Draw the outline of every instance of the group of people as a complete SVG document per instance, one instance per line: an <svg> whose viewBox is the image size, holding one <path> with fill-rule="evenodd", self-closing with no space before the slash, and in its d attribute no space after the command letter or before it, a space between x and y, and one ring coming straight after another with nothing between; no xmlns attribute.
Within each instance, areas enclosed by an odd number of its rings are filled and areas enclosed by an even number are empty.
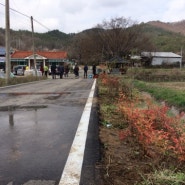
<svg viewBox="0 0 185 185"><path fill-rule="evenodd" d="M74 73L76 78L80 77L79 76L79 68L77 64L76 64L74 68ZM84 71L84 78L87 78L88 74L88 68L87 64L85 64L83 69ZM93 76L94 78L96 74L96 66L94 63L92 68Z"/></svg>
<svg viewBox="0 0 185 185"><path fill-rule="evenodd" d="M56 79L56 75L59 75L60 77L61 80L63 77L63 76L68 77L69 70L69 66L68 65L64 66L61 64L57 67L54 63L52 66L51 64L51 74L53 79ZM42 73L42 77L44 74L47 78L49 71L49 69L47 65L43 66L45 67L41 66L40 70Z"/></svg>
<svg viewBox="0 0 185 185"><path fill-rule="evenodd" d="M52 79L56 79L56 75L59 75L61 80L64 77L62 76L67 77L68 77L69 70L70 70L68 65L65 65L65 66L61 64L57 67L55 64L51 65L51 71ZM43 66L45 67L41 66L40 70L42 73L42 77L44 74L47 78L48 77L49 69L47 65ZM73 70L75 77L75 78L79 78L79 66L76 64L73 69ZM86 63L83 68L84 72L84 78L87 78L88 76L88 66ZM96 73L96 66L94 63L92 69L93 77L95 77Z"/></svg>
<svg viewBox="0 0 185 185"><path fill-rule="evenodd" d="M69 70L69 66L68 65L64 66L65 65L60 64L57 68L56 65L52 65L51 68L51 74L53 79L57 79L56 78L57 73L60 77L61 80L63 77L64 75L64 77L68 77Z"/></svg>

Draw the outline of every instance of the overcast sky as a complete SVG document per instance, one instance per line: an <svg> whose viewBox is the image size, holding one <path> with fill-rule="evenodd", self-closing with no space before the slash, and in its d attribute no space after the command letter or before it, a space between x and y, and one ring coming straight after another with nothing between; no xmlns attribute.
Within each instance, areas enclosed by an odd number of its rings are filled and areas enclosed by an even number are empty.
<svg viewBox="0 0 185 185"><path fill-rule="evenodd" d="M43 25L41 25L34 21L34 32L45 32L57 29L58 30L65 33L77 33L90 28L94 27L98 24L105 20L109 21L111 18L122 17L131 19L138 22L145 22L157 20L165 22L171 22L180 21L185 19L185 0L9 0L10 8L14 10L10 10L10 25L11 29L18 30L31 30L31 22L29 17L33 16L34 19ZM3 28L5 27L5 0L0 0L0 27ZM21 13L17 13L17 11Z"/></svg>

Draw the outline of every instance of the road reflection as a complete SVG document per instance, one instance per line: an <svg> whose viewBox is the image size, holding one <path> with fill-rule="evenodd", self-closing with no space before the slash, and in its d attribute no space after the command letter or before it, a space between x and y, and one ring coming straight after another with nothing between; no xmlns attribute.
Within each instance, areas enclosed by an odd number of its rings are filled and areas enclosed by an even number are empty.
<svg viewBox="0 0 185 185"><path fill-rule="evenodd" d="M12 128L14 125L14 113L13 115L14 108L12 106L8 106L9 116L9 123Z"/></svg>
<svg viewBox="0 0 185 185"><path fill-rule="evenodd" d="M45 108L48 106L41 106L41 105L37 107L33 106L22 107L24 110L28 111L32 110L30 111L33 111L33 115L34 119L33 119L35 124L38 124L38 109ZM15 122L14 119L14 111L16 111L16 109L19 109L20 111L21 107L10 106L8 106L7 109L9 118L9 124L12 128L13 127ZM5 112L6 110L6 108L4 107L3 108Z"/></svg>

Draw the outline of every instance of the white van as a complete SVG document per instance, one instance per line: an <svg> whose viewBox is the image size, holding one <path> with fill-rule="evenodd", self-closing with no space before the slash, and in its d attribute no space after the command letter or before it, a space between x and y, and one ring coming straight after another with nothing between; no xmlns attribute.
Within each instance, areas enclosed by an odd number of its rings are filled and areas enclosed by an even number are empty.
<svg viewBox="0 0 185 185"><path fill-rule="evenodd" d="M16 75L24 75L24 70L25 72L26 65L16 65L18 66L13 66L13 74Z"/></svg>

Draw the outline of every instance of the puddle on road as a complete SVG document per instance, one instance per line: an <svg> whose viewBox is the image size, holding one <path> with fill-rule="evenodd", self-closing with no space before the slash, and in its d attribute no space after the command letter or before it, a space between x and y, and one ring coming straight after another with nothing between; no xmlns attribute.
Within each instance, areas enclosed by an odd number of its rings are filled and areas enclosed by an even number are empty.
<svg viewBox="0 0 185 185"><path fill-rule="evenodd" d="M68 139L71 134L75 133L76 127L72 124L74 119L71 119L71 114L77 114L78 116L78 111L73 107L64 109L63 107L55 105L48 105L48 106L40 104L41 105L19 106L0 106L0 143L1 147L0 160L1 160L0 167L1 176L0 180L0 184L2 184L2 180L10 178L9 182L12 181L12 185L15 183L12 179L16 179L20 174L24 174L26 177L30 175L35 177L35 173L38 177L43 177L43 173L47 178L48 172L52 171L50 172L52 177L61 173L60 166L63 162L63 158L61 158L61 152L62 154L66 151L70 150L70 144ZM36 181L30 182L25 183L26 184L37 184ZM43 184L52 184L48 182L44 181ZM21 171L18 169L21 163ZM20 171L16 174L17 169ZM24 183L16 183L17 184L22 184ZM65 114L63 110L66 110ZM67 156L65 153L64 157ZM48 161L50 162L48 166Z"/></svg>
<svg viewBox="0 0 185 185"><path fill-rule="evenodd" d="M59 98L61 95L59 94L51 94L51 95L46 97L45 99L51 100L55 100Z"/></svg>
<svg viewBox="0 0 185 185"><path fill-rule="evenodd" d="M37 109L46 108L49 106L45 105L37 105L23 106L12 105L8 106L0 106L0 111L9 111L22 110L20 109L24 110L22 109L27 110L33 110Z"/></svg>
<svg viewBox="0 0 185 185"><path fill-rule="evenodd" d="M48 95L45 99L51 100L55 100L59 98L63 95L67 94L71 94L71 92L12 92L8 93L0 93L0 98L6 98L14 96L19 96L34 95Z"/></svg>
<svg viewBox="0 0 185 185"><path fill-rule="evenodd" d="M3 118L7 119L6 117L8 116L8 120L4 122L9 122L10 126L13 126L15 121L15 115L18 115L22 117L26 117L26 114L27 116L28 119L29 117L29 116L27 115L29 115L31 114L27 114L29 112L31 111L32 116L30 116L30 117L30 119L33 119L33 122L36 123L38 122L37 118L38 110L44 109L49 107L46 105L33 105L23 106L11 105L9 106L0 106L0 115L1 113L2 112L8 112L5 114L7 115L3 114L4 116L2 117L0 116L1 118L1 122L3 122Z"/></svg>
<svg viewBox="0 0 185 185"><path fill-rule="evenodd" d="M0 93L0 96L14 96L29 95L47 95L60 96L66 94L71 94L71 92L11 92L7 93Z"/></svg>

